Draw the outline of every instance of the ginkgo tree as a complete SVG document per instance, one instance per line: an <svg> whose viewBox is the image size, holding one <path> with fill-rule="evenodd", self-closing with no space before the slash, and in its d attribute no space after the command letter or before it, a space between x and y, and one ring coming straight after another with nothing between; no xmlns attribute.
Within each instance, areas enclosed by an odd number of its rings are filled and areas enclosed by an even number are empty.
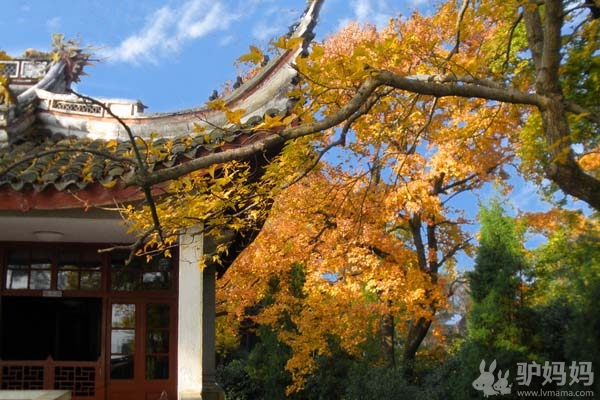
<svg viewBox="0 0 600 400"><path fill-rule="evenodd" d="M319 329L315 321L324 321L336 304L335 315L350 315L345 307L357 304L370 280L361 270L371 268L404 301L412 296L398 280L403 276L401 266L392 273L384 266L390 254L365 243L367 227L402 243L403 249L411 254L413 265L428 279L422 289L429 295L429 285L438 283L440 268L466 245L459 226L466 221L448 205L461 192L479 189L485 182L506 180L505 166L511 162L531 177L550 179L557 187L599 209L600 193L598 183L598 106L597 102L598 52L596 5L590 2L449 2L444 3L429 17L414 13L410 18L393 20L386 29L353 25L313 47L309 57L299 62L298 68L305 80L302 88L291 94L301 100L297 112L304 124L282 130L282 136L291 140L317 131L321 133L311 144L318 150L315 158L291 169L301 175L335 145L344 148L336 155L348 155L348 162L340 162L320 189L305 193L314 208L303 221L297 201L277 215L277 228L268 225L251 261L243 259L232 271L228 287L235 291L237 281L259 285L262 266L266 266L263 277L302 261L307 267L306 296L296 315L297 332L282 334L302 358L290 360L289 369L300 374L310 369L310 352L323 351L324 341L317 336L342 329L346 323L338 320ZM408 368L430 327L440 299L433 295L418 306L429 311L419 316L401 315L410 321L404 334L403 358ZM275 306L264 311L265 322L276 324L280 320L272 315L299 301L282 298ZM328 242L326 251L317 250L328 231L335 231L342 250ZM335 192L347 188L342 199L323 201L317 193ZM357 269L353 295L348 294L346 270ZM360 334L337 331L351 349ZM362 211L366 203L376 211L377 220L369 219ZM353 217L341 211L346 200L353 206ZM359 164L366 170L350 171L348 164ZM348 200L354 196L363 190L363 202ZM287 161L285 151L278 164L283 171ZM317 297L310 301L313 294L328 294L329 302ZM412 265L407 256L394 265ZM341 291L334 304L330 291ZM374 322L364 318L362 329ZM378 287L372 290L379 295L385 291ZM366 306L363 300L354 312ZM350 236L341 226L356 233ZM380 301L379 306L395 303ZM345 225L335 218L345 218Z"/></svg>
<svg viewBox="0 0 600 400"><path fill-rule="evenodd" d="M288 145L268 173L281 173L281 166L297 164L300 171L318 166L320 172L310 173L300 181L292 174L291 186L277 197L271 216L261 234L227 273L222 281L221 297L232 318L239 320L246 318L245 311L264 296L273 275L281 278L276 301L253 317L259 323L278 328L284 316L291 316L294 330L280 330L280 337L295 350L287 365L295 380L293 390L301 387L304 378L314 367L314 354L328 354L327 338L334 334L347 352L358 356L371 336L381 335L383 363L394 364L395 343L402 342L401 359L407 375L411 374L417 352L430 329L438 311L446 306L446 298L451 294L457 253L471 250L470 236L463 228L469 222L455 200L466 192L475 192L491 181L502 184L506 175L505 166L514 160L515 135L505 135L506 130L516 131L521 121L515 107L503 104L489 104L482 100L440 99L406 95L388 90L376 97L352 124L326 132L323 140L298 140ZM348 57L361 49L373 49L395 34L392 29L382 32L352 24L332 38L319 50L313 49L324 63L331 61L333 67L319 76L328 86L317 83L307 88L323 104L347 103L348 98L341 88L349 87L356 71L348 70ZM298 264L305 266L306 276L302 297L291 295L291 282L285 279ZM329 155L327 163L319 163L320 156L337 144L342 147ZM376 63L378 54L364 54Z"/></svg>

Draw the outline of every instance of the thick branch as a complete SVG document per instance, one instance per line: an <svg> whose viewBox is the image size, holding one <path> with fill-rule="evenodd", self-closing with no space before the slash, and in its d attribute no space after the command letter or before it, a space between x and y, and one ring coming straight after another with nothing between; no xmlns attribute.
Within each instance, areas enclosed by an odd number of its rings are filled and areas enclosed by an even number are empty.
<svg viewBox="0 0 600 400"><path fill-rule="evenodd" d="M427 257L426 252L421 233L421 219L419 215L415 214L410 218L409 222L409 226L412 238L414 243L419 265L421 271L426 271L428 267L427 262Z"/></svg>
<svg viewBox="0 0 600 400"><path fill-rule="evenodd" d="M419 94L437 97L445 97L452 96L470 98L480 98L489 100L509 103L541 106L546 101L543 97L509 88L492 87L488 85L467 84L463 82L448 82L446 77L443 82L436 81L437 77L429 77L425 80L412 77L403 77L388 71L374 71L372 75L364 81L357 91L354 97L336 112L316 122L283 129L280 133L271 135L241 147L207 155L173 167L157 171L145 177L141 176L132 177L127 184L140 186L157 184L177 178L193 171L209 167L214 164L220 164L235 160L245 159L281 145L286 141L320 132L336 126L351 118L369 99L376 89L382 86L386 86Z"/></svg>
<svg viewBox="0 0 600 400"><path fill-rule="evenodd" d="M539 106L544 103L544 99L540 96L536 94L523 92L512 88L492 87L488 81L485 86L477 83L477 81L470 82L460 81L453 82L449 81L448 77L439 78L436 76L429 76L422 79L411 77L404 77L388 71L380 71L372 79L379 85L386 85L398 89L416 93L423 95L430 95L436 97L452 97L477 98L514 104L531 105ZM443 82L438 80L443 79Z"/></svg>

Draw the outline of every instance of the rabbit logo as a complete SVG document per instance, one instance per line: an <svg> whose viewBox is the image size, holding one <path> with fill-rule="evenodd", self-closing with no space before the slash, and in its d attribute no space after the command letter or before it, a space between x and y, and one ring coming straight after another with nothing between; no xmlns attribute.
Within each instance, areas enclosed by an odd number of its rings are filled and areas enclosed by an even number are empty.
<svg viewBox="0 0 600 400"><path fill-rule="evenodd" d="M509 370L505 371L504 377L502 377L502 372L500 369L498 372L498 379L495 384L494 382L493 388L501 394L510 394L511 390L512 384L508 385L508 381L507 379L509 374Z"/></svg>
<svg viewBox="0 0 600 400"><path fill-rule="evenodd" d="M489 371L486 371L486 365L485 360L482 360L480 364L480 375L472 384L475 389L479 391L483 391L485 397L501 394L510 394L512 384L508 386L508 379L509 372L508 369L502 377L502 371L498 371L498 380L494 384L495 378L493 373L496 367L496 360L493 360L489 367Z"/></svg>

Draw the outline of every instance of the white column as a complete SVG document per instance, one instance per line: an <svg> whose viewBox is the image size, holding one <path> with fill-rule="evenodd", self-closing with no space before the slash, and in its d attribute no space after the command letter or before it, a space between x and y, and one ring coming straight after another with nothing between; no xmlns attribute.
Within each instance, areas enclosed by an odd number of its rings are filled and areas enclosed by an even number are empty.
<svg viewBox="0 0 600 400"><path fill-rule="evenodd" d="M215 371L215 268L208 265L203 271L199 266L199 262L203 254L203 236L197 228L182 234L180 238L179 265L178 363L178 400L224 400L224 391L216 384Z"/></svg>

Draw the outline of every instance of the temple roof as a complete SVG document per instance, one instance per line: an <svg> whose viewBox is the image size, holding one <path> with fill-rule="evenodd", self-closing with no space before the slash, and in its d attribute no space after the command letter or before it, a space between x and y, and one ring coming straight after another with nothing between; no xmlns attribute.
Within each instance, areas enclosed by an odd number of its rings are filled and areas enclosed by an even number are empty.
<svg viewBox="0 0 600 400"><path fill-rule="evenodd" d="M136 172L132 143L127 140L82 138L43 131L36 128L27 136L0 151L0 165L4 170L0 177L0 185L9 185L15 192L30 188L38 192L51 188L62 190L69 188L82 189L91 183L99 182L106 187L113 187L118 179L125 180ZM167 167L211 153L237 147L270 133L266 131L251 131L252 127L263 120L258 118L227 130L215 129L208 132L192 133L175 137L157 137L146 140L137 138L137 145L147 150L145 160L148 172ZM275 109L268 116L275 117Z"/></svg>
<svg viewBox="0 0 600 400"><path fill-rule="evenodd" d="M290 109L291 103L288 94L296 81L295 59L305 52L314 35L313 30L322 0L312 0L300 21L288 35L293 38L304 38L294 48L280 52L269 61L265 61L256 74L245 82L240 82L228 93L218 96L230 110L236 109L245 110L239 123L233 124L223 110L206 105L195 108L164 113L144 113L144 105L138 100L108 99L104 98L91 101L69 92L72 64L67 60L19 59L0 62L4 74L9 76L10 89L14 96L13 104L0 104L0 209L40 209L81 206L81 201L99 204L135 197L133 188L126 188L126 179L136 172L136 165L131 161L132 145L122 123L126 124L143 145L153 147L146 161L151 170L169 167L207 154L247 143L269 132L256 133L252 127L260 123L266 115L285 115Z"/></svg>
<svg viewBox="0 0 600 400"><path fill-rule="evenodd" d="M0 184L0 209L52 209L88 206L136 199L143 195L137 187L128 187L130 178L138 172L133 156L133 144L128 141L83 138L42 131L38 129L31 130L31 135L0 150ZM240 146L271 133L267 131L249 133L251 125L261 122L256 119L232 129L224 130L215 129L210 132L169 137L158 137L145 141L138 139L138 146L147 149L144 161L151 172L191 160L207 154Z"/></svg>

